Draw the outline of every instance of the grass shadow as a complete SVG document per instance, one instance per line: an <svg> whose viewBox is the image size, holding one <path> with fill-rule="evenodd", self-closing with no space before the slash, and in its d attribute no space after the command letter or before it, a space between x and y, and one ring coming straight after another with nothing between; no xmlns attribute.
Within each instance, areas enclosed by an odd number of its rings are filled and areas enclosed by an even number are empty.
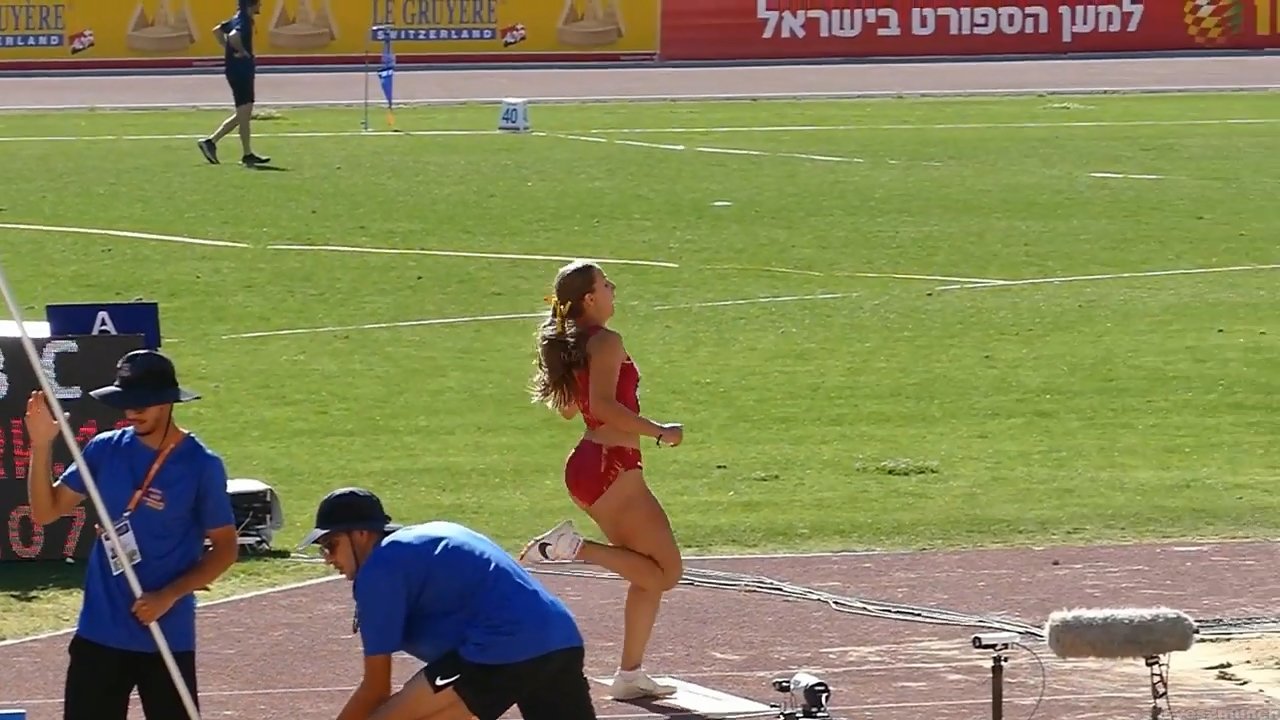
<svg viewBox="0 0 1280 720"><path fill-rule="evenodd" d="M53 560L7 562L0 576L0 595L21 602L31 602L39 599L43 593L55 590L79 589L83 586L86 565L83 561L72 564Z"/></svg>

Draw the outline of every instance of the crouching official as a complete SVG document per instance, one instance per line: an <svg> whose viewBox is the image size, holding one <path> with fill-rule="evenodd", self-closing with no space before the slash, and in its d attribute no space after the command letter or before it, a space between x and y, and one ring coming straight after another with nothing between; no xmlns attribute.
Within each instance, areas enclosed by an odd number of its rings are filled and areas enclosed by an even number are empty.
<svg viewBox="0 0 1280 720"><path fill-rule="evenodd" d="M437 521L403 527L392 523L375 494L359 488L344 488L328 494L319 505L314 528L298 548L319 543L327 561L353 583L356 624L363 646L364 677L338 716L339 720L496 720L515 705L525 720L596 720L584 665L584 641L571 611L500 547L482 534L456 523ZM400 650L427 664L397 692L391 693L392 655Z"/></svg>
<svg viewBox="0 0 1280 720"><path fill-rule="evenodd" d="M181 720L189 715L147 625L157 621L193 700L197 698L195 591L212 583L237 560L237 538L225 467L220 457L174 421L173 406L200 397L178 386L174 365L160 352L141 350L128 353L118 363L115 383L89 393L101 402L124 411L129 426L95 435L81 450L109 517L100 520L113 523L126 559L120 558L101 529L88 561L82 605L75 633L70 641L64 700L64 720L125 720L132 691L136 688L147 720ZM54 484L52 477L52 445L60 429L42 392L31 394L25 413L31 456L27 491L34 521L44 526L70 513L88 494L81 468L73 463ZM129 561L144 593L136 600L122 567ZM205 552L206 537L213 547Z"/></svg>

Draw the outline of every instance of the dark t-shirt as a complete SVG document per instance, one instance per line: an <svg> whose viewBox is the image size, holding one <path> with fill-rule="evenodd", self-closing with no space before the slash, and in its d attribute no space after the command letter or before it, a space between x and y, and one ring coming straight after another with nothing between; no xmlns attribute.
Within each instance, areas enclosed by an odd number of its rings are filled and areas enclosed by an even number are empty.
<svg viewBox="0 0 1280 720"><path fill-rule="evenodd" d="M251 13L242 9L231 18L225 21L219 26L222 32L227 35L237 30L244 48L249 57L236 57L234 45L229 40L225 46L224 58L226 72L247 73L251 74L254 70L255 61L253 55L253 18Z"/></svg>

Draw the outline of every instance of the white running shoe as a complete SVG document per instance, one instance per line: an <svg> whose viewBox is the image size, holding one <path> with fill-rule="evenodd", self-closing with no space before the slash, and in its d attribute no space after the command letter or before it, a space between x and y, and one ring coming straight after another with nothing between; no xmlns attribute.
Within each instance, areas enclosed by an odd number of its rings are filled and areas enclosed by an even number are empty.
<svg viewBox="0 0 1280 720"><path fill-rule="evenodd" d="M536 537L527 544L520 554L519 563L528 560L535 562L560 561L571 561L575 559L584 541L583 537L576 531L572 520L565 520L550 530Z"/></svg>
<svg viewBox="0 0 1280 720"><path fill-rule="evenodd" d="M609 697L618 700L629 700L645 698L664 698L675 694L678 689L673 686L659 684L640 669L629 671L618 670L613 679Z"/></svg>

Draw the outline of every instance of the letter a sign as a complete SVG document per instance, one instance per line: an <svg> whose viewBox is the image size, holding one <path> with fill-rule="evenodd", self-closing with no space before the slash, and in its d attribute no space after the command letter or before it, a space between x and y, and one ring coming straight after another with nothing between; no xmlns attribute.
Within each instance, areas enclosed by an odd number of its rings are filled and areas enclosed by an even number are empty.
<svg viewBox="0 0 1280 720"><path fill-rule="evenodd" d="M96 335L105 333L115 335L119 334L111 317L108 311L104 310L100 310L97 314L92 330L90 334Z"/></svg>
<svg viewBox="0 0 1280 720"><path fill-rule="evenodd" d="M122 303L81 303L50 305L46 306L46 314L50 327L50 334L54 336L97 335L103 334L118 335L143 335L148 349L156 350L160 349L161 337L158 304L153 302L126 302Z"/></svg>

